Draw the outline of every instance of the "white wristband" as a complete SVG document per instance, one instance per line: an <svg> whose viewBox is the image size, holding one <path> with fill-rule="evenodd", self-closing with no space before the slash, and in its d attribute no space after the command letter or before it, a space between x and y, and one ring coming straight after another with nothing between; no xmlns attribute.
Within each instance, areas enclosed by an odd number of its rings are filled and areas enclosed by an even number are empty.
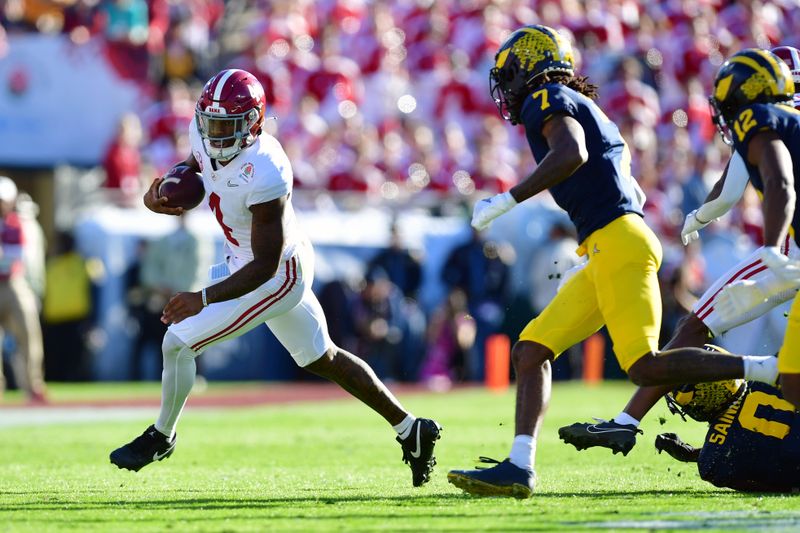
<svg viewBox="0 0 800 533"><path fill-rule="evenodd" d="M206 288L203 288L201 292L202 300L203 307L207 307L208 305L206 290Z"/></svg>

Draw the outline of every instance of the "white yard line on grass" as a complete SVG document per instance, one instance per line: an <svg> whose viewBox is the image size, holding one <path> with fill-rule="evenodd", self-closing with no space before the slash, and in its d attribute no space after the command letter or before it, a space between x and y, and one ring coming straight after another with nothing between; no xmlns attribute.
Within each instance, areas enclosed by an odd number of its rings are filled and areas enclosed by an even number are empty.
<svg viewBox="0 0 800 533"><path fill-rule="evenodd" d="M685 517L689 520L671 519L597 521L589 522L570 522L580 529L645 529L649 530L692 529L701 530L705 529L722 530L764 530L797 531L800 526L800 513L769 513L726 511L711 512L663 513L662 516L671 515Z"/></svg>
<svg viewBox="0 0 800 533"><path fill-rule="evenodd" d="M116 421L123 420L153 418L158 411L150 407L115 407L103 408L93 407L53 408L43 407L34 409L28 408L3 408L0 412L0 430L14 427L96 422L112 420Z"/></svg>

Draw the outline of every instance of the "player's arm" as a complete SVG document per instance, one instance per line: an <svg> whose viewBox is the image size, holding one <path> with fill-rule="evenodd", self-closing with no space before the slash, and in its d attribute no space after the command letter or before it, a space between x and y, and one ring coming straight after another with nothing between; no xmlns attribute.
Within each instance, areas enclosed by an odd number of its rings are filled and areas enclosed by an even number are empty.
<svg viewBox="0 0 800 533"><path fill-rule="evenodd" d="M288 194L277 199L251 206L249 210L253 213L251 228L251 247L255 258L232 275L221 282L206 289L207 303L219 302L234 299L253 291L275 275L279 265L284 243L284 211L288 198Z"/></svg>
<svg viewBox="0 0 800 533"><path fill-rule="evenodd" d="M154 179L143 198L144 204L148 209L156 213L174 215L180 215L184 213L184 209L180 207L172 208L166 206L168 199L166 196L159 196L158 191L161 184L164 178L162 176ZM190 167L196 172L201 172L200 167L193 154L191 154L184 160L174 166L185 165Z"/></svg>
<svg viewBox="0 0 800 533"><path fill-rule="evenodd" d="M578 121L572 117L564 114L555 114L543 124L542 133L548 143L549 151L536 168L527 178L517 185L511 188L510 192L516 202L521 202L560 183L570 176L588 160L588 151L586 145L584 130Z"/></svg>
<svg viewBox="0 0 800 533"><path fill-rule="evenodd" d="M561 182L571 175L588 160L588 151L586 145L584 130L578 121L570 116L562 113L558 113L551 116L543 125L542 132L549 146L549 150L532 174L509 191L480 201L475 206L473 213L472 226L479 230L486 229L493 219L509 210L519 203Z"/></svg>
<svg viewBox="0 0 800 533"><path fill-rule="evenodd" d="M685 245L699 237L698 231L726 213L737 203L743 194L749 179L746 167L742 158L738 152L733 152L732 156L725 168L721 177L714 185L701 206L697 209L687 214L681 234L682 240Z"/></svg>
<svg viewBox="0 0 800 533"><path fill-rule="evenodd" d="M750 163L758 168L763 181L764 195L762 206L764 217L764 246L769 247L778 247L785 236L794 214L795 200L792 159L789 150L775 132L766 130L755 135L749 144L747 156Z"/></svg>
<svg viewBox="0 0 800 533"><path fill-rule="evenodd" d="M253 291L275 275L279 265L284 243L283 215L288 195L276 199L251 206L249 210L253 213L251 229L251 247L255 258L229 277L217 284L206 288L206 304L234 299ZM166 324L177 323L200 312L204 306L201 292L183 292L173 296L164 309L161 321Z"/></svg>

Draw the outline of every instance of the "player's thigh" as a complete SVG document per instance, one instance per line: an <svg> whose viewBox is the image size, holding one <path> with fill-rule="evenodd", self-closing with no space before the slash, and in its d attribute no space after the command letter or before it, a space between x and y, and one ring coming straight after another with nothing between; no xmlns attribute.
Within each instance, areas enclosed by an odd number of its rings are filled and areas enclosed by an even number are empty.
<svg viewBox="0 0 800 533"><path fill-rule="evenodd" d="M762 248L759 248L730 269L710 286L693 307L693 312L709 329L715 336L755 319L773 308L793 298L795 290L788 290L770 295L762 304L743 315L724 320L716 310L715 303L724 286L742 280L747 280L768 286L775 286L775 274L761 261L760 256ZM800 251L792 239L788 235L781 247L782 252L793 258L800 258Z"/></svg>
<svg viewBox="0 0 800 533"><path fill-rule="evenodd" d="M530 321L520 334L519 340L536 342L549 348L557 358L562 352L581 341L602 327L603 320L598 308L594 284L583 268L565 283L539 316Z"/></svg>
<svg viewBox="0 0 800 533"><path fill-rule="evenodd" d="M328 332L326 319L320 304L312 291L308 289L304 294L299 304L287 312L274 317L266 321L267 325L279 341L287 350L299 366L304 367L318 359L333 345Z"/></svg>
<svg viewBox="0 0 800 533"><path fill-rule="evenodd" d="M789 313L784 339L778 357L778 369L781 374L795 374L800 373L800 295L795 297Z"/></svg>
<svg viewBox="0 0 800 533"><path fill-rule="evenodd" d="M232 338L241 336L272 317L288 312L301 302L307 285L301 273L296 256L282 263L277 275L250 293L237 299L213 303L202 309L200 313L170 326L169 330L194 351L199 353L211 346Z"/></svg>
<svg viewBox="0 0 800 533"><path fill-rule="evenodd" d="M661 246L657 238L638 216L629 215L616 220L589 238L590 259L586 270L595 285L599 309L613 342L615 352L622 368L626 370L643 355L657 350L660 331L662 312L661 296L657 273L662 257ZM591 241L596 237L597 247ZM595 248L601 252L591 254Z"/></svg>

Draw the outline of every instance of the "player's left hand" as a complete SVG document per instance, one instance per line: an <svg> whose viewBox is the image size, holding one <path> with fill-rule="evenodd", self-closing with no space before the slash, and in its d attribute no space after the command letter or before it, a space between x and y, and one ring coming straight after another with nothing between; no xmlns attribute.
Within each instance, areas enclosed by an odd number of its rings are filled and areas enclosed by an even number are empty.
<svg viewBox="0 0 800 533"><path fill-rule="evenodd" d="M161 322L168 325L178 323L187 318L198 314L203 308L203 304L202 297L200 292L180 292L172 297L164 308L161 319Z"/></svg>
<svg viewBox="0 0 800 533"><path fill-rule="evenodd" d="M513 208L517 203L510 192L507 192L498 194L486 199L481 200L475 204L471 224L476 230L485 230L490 224L492 220Z"/></svg>
<svg viewBox="0 0 800 533"><path fill-rule="evenodd" d="M665 451L676 460L684 462L697 462L700 450L682 441L678 435L674 433L664 433L657 435L655 441L655 446L659 453Z"/></svg>
<svg viewBox="0 0 800 533"><path fill-rule="evenodd" d="M685 246L695 240L699 239L699 230L707 226L712 221L702 222L697 219L698 208L686 215L684 225L681 231L681 238L682 242Z"/></svg>
<svg viewBox="0 0 800 533"><path fill-rule="evenodd" d="M760 252L759 257L770 270L777 276L788 281L800 281L800 262L794 260L790 260L786 255L782 254L777 246L765 246Z"/></svg>

